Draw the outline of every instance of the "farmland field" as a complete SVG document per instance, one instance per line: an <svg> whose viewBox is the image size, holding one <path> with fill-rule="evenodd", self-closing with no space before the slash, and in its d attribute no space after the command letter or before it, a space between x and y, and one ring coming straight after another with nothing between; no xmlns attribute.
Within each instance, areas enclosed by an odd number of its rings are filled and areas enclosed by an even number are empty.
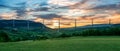
<svg viewBox="0 0 120 51"><path fill-rule="evenodd" d="M0 45L0 51L120 51L120 37L118 36L95 36L97 37L93 36L89 36L87 37L77 37L63 38L50 39L37 41L30 41L32 40L28 41L13 42L8 42L4 43L6 42L1 42Z"/></svg>

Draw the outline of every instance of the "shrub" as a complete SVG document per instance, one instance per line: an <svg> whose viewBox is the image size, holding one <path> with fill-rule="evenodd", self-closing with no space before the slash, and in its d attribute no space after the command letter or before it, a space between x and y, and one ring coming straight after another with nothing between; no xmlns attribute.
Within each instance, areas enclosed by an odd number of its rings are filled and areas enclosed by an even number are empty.
<svg viewBox="0 0 120 51"><path fill-rule="evenodd" d="M9 37L7 33L8 32L2 31L0 31L0 42L6 42L10 41Z"/></svg>

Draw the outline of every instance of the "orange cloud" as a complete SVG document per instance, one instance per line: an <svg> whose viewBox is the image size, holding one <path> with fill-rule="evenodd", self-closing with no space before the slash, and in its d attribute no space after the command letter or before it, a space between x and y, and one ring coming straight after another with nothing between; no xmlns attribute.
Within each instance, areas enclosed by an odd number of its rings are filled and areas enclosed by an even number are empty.
<svg viewBox="0 0 120 51"><path fill-rule="evenodd" d="M2 13L4 14L0 14L1 19L16 19L15 15L16 17L16 13Z"/></svg>

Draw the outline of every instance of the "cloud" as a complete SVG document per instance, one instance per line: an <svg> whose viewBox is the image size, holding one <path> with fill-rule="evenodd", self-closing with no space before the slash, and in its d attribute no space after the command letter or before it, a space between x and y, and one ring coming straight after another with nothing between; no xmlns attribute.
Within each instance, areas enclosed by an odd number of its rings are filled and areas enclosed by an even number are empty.
<svg viewBox="0 0 120 51"><path fill-rule="evenodd" d="M110 2L114 0L48 0L49 1L45 0L41 0L37 1L39 0L31 1L33 0L28 1L28 0L23 2L23 0L19 2L18 1L18 0L15 2L17 3L12 3L15 5L8 5L10 2L6 5L7 4L4 4L0 2L0 7L3 8L8 8L12 11L15 10L18 17L27 17L28 13L30 17L36 17L40 18L38 17L45 19L60 18L58 17L63 18L65 17L72 18L78 17L83 18L89 18L93 17L97 19L98 18L100 18L109 17L105 15L110 15L114 14L114 12L118 13L119 15L120 11L120 6L118 2L119 1L112 2ZM3 0L2 1L2 2L4 1L4 3L8 3L6 2ZM107 1L107 3L105 2Z"/></svg>
<svg viewBox="0 0 120 51"><path fill-rule="evenodd" d="M107 10L112 10L119 9L120 7L120 5L116 4L112 4L108 5L103 5L97 6L91 9L95 9L100 10L98 9Z"/></svg>
<svg viewBox="0 0 120 51"><path fill-rule="evenodd" d="M13 12L5 13L0 14L0 18L3 19L16 19L15 15L16 17L16 15L15 11L11 11Z"/></svg>
<svg viewBox="0 0 120 51"><path fill-rule="evenodd" d="M61 6L66 6L73 5L77 2L70 0L48 0L48 4L51 4Z"/></svg>
<svg viewBox="0 0 120 51"><path fill-rule="evenodd" d="M35 15L33 16L38 17L44 19L50 19L57 18L61 18L61 16L56 14L47 14L43 15Z"/></svg>
<svg viewBox="0 0 120 51"><path fill-rule="evenodd" d="M71 9L86 9L92 6L91 4L87 3L88 2L92 1L90 0L82 0L78 2L73 5L71 5L67 6ZM95 0L91 0L94 1L95 3Z"/></svg>
<svg viewBox="0 0 120 51"><path fill-rule="evenodd" d="M33 10L31 10L35 12L42 11L47 11L52 8L46 7L39 7L41 8L36 8Z"/></svg>

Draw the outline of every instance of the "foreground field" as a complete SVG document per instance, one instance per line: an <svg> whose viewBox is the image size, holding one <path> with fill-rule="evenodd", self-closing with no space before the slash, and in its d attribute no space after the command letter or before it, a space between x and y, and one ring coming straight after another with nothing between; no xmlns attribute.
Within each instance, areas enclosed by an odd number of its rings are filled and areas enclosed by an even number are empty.
<svg viewBox="0 0 120 51"><path fill-rule="evenodd" d="M114 36L108 37L103 36L101 37L74 37L62 39L63 38L56 39L52 39L37 41L28 41L14 42L0 43L0 51L120 51L120 37L115 36L113 37Z"/></svg>

